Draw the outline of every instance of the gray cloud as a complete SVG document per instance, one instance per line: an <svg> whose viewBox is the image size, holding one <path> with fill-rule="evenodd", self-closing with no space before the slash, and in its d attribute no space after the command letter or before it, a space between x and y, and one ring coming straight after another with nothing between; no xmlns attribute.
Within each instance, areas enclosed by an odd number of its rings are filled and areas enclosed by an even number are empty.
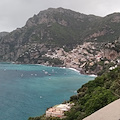
<svg viewBox="0 0 120 120"><path fill-rule="evenodd" d="M119 12L120 10L120 6L119 8L120 1L118 0L1 0L0 5L0 31L11 31L19 27L20 27L24 26L27 20L35 14L37 14L42 10L43 10L47 9L51 7L53 8L62 7L64 8L73 10L81 13L88 14L94 14L100 16L104 16L111 13L115 12Z"/></svg>

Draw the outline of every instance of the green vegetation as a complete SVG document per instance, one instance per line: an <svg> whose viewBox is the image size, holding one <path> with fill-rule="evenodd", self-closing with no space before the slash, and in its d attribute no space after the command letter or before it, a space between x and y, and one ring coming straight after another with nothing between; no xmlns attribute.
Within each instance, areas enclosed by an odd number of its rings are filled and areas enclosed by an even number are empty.
<svg viewBox="0 0 120 120"><path fill-rule="evenodd" d="M78 92L78 95L76 96L72 96L69 100L75 103L75 105L71 110L70 112L66 113L67 117L65 120L81 120L85 117L91 114L101 108L115 100L119 98L120 96L120 92L117 91L120 91L120 85L119 87L120 79L120 67L118 67L118 68L114 70L104 74L102 76L98 77L94 80L89 82L81 87L77 92Z"/></svg>
<svg viewBox="0 0 120 120"><path fill-rule="evenodd" d="M78 92L78 94L70 97L70 102L74 102L75 104L70 111L65 113L66 116L67 117L62 120L81 120L87 116L98 110L103 107L115 100L119 98L120 98L120 67L119 67L115 69L107 73L106 73L99 77L95 78L95 80L91 81L90 81L82 86L77 92ZM40 116L42 117L33 118L29 118L29 120L58 120L58 118L47 118L44 116Z"/></svg>

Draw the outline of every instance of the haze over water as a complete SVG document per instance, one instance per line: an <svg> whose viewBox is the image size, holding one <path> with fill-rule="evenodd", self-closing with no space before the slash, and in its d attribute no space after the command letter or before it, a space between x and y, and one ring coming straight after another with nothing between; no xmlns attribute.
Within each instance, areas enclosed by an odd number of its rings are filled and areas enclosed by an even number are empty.
<svg viewBox="0 0 120 120"><path fill-rule="evenodd" d="M26 120L31 116L39 116L45 113L45 110L50 107L63 102L66 100L69 100L70 96L76 94L76 90L80 88L81 86L82 85L90 80L92 80L95 78L86 75L82 75L77 72L74 71L69 69L56 67L50 67L38 65L19 65L13 64L1 63L0 66L0 120Z"/></svg>

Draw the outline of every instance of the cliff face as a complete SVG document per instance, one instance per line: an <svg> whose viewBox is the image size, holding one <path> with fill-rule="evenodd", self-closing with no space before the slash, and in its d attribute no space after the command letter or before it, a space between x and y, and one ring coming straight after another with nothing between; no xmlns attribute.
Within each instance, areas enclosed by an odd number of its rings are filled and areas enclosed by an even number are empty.
<svg viewBox="0 0 120 120"><path fill-rule="evenodd" d="M120 22L119 17L120 19L120 14L116 13L109 15L105 17L104 18L92 15L87 15L72 11L67 9L59 8L55 9L53 8L49 8L48 10L42 11L37 15L35 15L27 21L25 26L21 28L19 28L10 33L5 35L5 36L0 38L0 60L3 61L13 61L19 63L37 63L49 65L51 64L54 65L64 65L69 67L74 65L68 63L74 62L78 64L73 66L76 67L76 65L79 70L82 65L84 67L89 59L93 57L93 61L97 55L98 55L101 50L104 54L103 56L109 60L115 60L120 56L119 51L119 50L114 49L110 49L103 46L102 45L107 43L111 43L117 39L119 38L119 32L120 32L119 28ZM72 60L69 56L69 60L68 57L70 54L75 52L74 49L78 50L80 55L75 54L77 57ZM65 54L66 58L61 58L61 56L65 56L63 55L59 55L59 50L62 50L61 54L63 53ZM58 54L57 57L53 57L48 54ZM85 43L87 46L87 42L91 45L84 49ZM91 65L93 64L91 60L91 59L89 64ZM96 43L97 45L99 47L96 47Z"/></svg>

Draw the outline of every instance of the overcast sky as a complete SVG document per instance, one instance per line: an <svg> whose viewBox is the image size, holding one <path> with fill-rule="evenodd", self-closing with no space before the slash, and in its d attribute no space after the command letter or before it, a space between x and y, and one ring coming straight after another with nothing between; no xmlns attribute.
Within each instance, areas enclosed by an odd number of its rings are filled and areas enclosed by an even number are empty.
<svg viewBox="0 0 120 120"><path fill-rule="evenodd" d="M50 8L50 7L55 8L62 7L64 8L73 10L81 13L88 14L92 14L100 16L104 16L111 13L116 12L120 12L120 0L1 0L0 3L0 32L5 31L9 31L9 32L16 29L17 28L23 27L28 19L29 18L33 16L34 14L38 14L41 10L44 10Z"/></svg>

